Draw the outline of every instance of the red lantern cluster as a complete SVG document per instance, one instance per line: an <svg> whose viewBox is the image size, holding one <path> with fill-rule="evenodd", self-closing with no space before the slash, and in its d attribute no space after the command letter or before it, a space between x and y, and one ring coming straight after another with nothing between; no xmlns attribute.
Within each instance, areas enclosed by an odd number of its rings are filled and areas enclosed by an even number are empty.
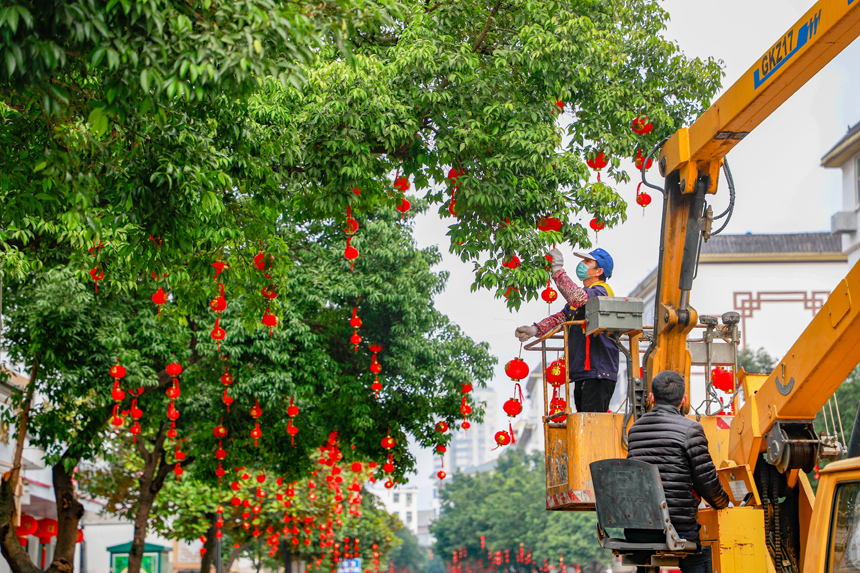
<svg viewBox="0 0 860 573"><path fill-rule="evenodd" d="M378 353L382 351L383 347L379 344L373 344L368 347L371 353L372 351L372 361L370 366L370 370L375 376L374 382L371 385L371 389L374 393L376 398L378 398L378 392L382 389L382 385L379 381L378 375L381 370L381 366L378 362Z"/></svg>
<svg viewBox="0 0 860 573"><path fill-rule="evenodd" d="M294 445L294 438L298 431L298 427L294 425L293 418L299 413L299 409L294 403L294 399L292 396L290 399L290 404L287 409L287 414L289 418L288 423L286 430L287 434L291 436L291 444Z"/></svg>
<svg viewBox="0 0 860 573"><path fill-rule="evenodd" d="M263 249L262 240L260 240L260 252L253 258L253 264L256 269L264 273L264 277L268 279L270 284L264 287L261 291L261 295L267 300L272 301L278 296L272 283L270 271L274 264L274 256L265 252ZM270 329L270 337L273 336L273 329L278 323L278 318L271 310L271 306L268 306L264 312L261 320L262 324ZM348 222L352 218L348 216ZM354 228L357 229L357 221Z"/></svg>
<svg viewBox="0 0 860 573"><path fill-rule="evenodd" d="M410 187L409 179L404 176L399 176L395 178L394 184L394 188L404 194ZM405 213L409 211L411 207L411 203L402 195L400 204L395 207L402 214L402 218L405 218Z"/></svg>
<svg viewBox="0 0 860 573"><path fill-rule="evenodd" d="M647 121L647 117L638 117L633 120L631 127L632 131L640 135L646 135L653 130L653 124Z"/></svg>
<svg viewBox="0 0 860 573"><path fill-rule="evenodd" d="M357 330L362 324L361 320L357 314L357 307L353 307L353 315L349 322L350 326L354 329L354 332L350 339L350 343L354 345L354 350L357 354L358 350L358 346L362 340L360 336L358 335Z"/></svg>
<svg viewBox="0 0 860 573"><path fill-rule="evenodd" d="M460 411L463 416L463 421L460 427L464 430L468 430L470 427L470 423L467 419L467 416L472 413L472 406L467 401L467 396L472 390L472 385L466 382L461 389L462 396L461 401Z"/></svg>
<svg viewBox="0 0 860 573"><path fill-rule="evenodd" d="M251 432L250 436L254 439L254 444L257 448L259 438L262 437L262 432L259 423L259 419L262 415L263 412L259 406L258 398L255 398L255 405L251 408L250 413L251 417L255 419L255 428Z"/></svg>
<svg viewBox="0 0 860 573"><path fill-rule="evenodd" d="M119 403L123 401L126 395L119 385L120 380L126 375L126 369L120 364L117 358L117 364L111 367L109 371L110 376L114 379L113 390L112 388L111 397L116 403L113 410L113 415L111 420L111 424L118 429L124 422L119 409Z"/></svg>

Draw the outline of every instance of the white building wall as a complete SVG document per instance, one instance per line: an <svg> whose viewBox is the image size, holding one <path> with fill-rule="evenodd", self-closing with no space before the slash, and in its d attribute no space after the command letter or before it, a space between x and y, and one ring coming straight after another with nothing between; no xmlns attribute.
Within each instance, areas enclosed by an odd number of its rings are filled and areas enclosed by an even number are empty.
<svg viewBox="0 0 860 573"><path fill-rule="evenodd" d="M413 487L398 485L390 489L386 489L382 482L377 481L369 489L380 501L388 513L398 516L404 526L417 536L418 532L418 494L419 490L417 487Z"/></svg>

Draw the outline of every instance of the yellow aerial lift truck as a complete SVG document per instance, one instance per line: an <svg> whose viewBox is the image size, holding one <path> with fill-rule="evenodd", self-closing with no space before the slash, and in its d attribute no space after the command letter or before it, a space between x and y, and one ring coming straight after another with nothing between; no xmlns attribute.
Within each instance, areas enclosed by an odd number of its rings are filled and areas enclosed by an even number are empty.
<svg viewBox="0 0 860 573"><path fill-rule="evenodd" d="M834 289L823 307L770 375L749 374L737 369L738 314L699 318L690 300L700 241L710 238L714 217L705 197L715 193L726 154L821 68L860 35L860 0L820 0L692 125L679 130L659 147L658 167L665 180L662 191L664 199L656 300L652 326L630 325L629 319L637 313L629 306L613 306L614 298L588 304L585 321L568 322L525 348L541 352L546 373L548 352L566 352L568 329L575 328L613 333L627 360L628 394L625 413L571 413L569 378L562 387L565 409L561 413L548 397L552 390L544 374L544 417L547 489L546 505L549 510L595 510L595 482L599 491L613 474L605 461L626 457L626 428L648 409L647 398L652 376L666 369L685 374L688 396L692 365L705 366L707 396L711 396L710 370L713 365L735 365L734 416L712 415L710 406L695 415L704 426L718 473L733 506L723 510L699 509L702 545L711 551L714 571L722 573L860 571L860 423L856 424L847 458L822 468L816 494L805 476L821 459L840 460L846 452L835 436L818 435L813 427L814 417L860 360L860 263ZM671 563L684 553L683 543L674 545L668 528L667 546L653 551L653 564ZM640 500L635 495L626 502L616 503L615 515L630 517ZM595 481L589 467L595 461L608 471ZM600 542L612 549L604 529L619 523L598 525ZM640 345L645 351L640 375Z"/></svg>

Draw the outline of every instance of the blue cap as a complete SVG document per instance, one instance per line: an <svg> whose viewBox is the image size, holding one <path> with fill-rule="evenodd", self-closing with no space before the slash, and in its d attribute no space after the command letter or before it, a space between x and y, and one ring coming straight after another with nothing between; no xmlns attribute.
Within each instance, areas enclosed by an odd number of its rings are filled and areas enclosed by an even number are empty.
<svg viewBox="0 0 860 573"><path fill-rule="evenodd" d="M599 268L603 270L604 274L607 279L611 277L614 267L614 263L612 257L603 248L597 248L588 253L573 253L578 257L585 259L595 260Z"/></svg>

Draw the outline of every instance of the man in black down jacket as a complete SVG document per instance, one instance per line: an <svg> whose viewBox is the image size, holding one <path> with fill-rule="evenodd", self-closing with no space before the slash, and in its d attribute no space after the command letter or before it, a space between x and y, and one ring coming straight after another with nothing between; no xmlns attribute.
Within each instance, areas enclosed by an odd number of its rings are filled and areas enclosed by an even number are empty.
<svg viewBox="0 0 860 573"><path fill-rule="evenodd" d="M729 500L719 481L708 447L708 442L701 424L682 415L680 409L687 401L684 378L676 371L663 371L652 379L650 399L654 407L633 424L629 432L628 459L636 459L658 466L672 524L681 537L698 543L700 526L696 520L698 502L695 493L717 509L727 508ZM683 573L711 572L710 561L700 550L682 560L680 566ZM627 539L632 542L664 542L665 534L651 530L625 530Z"/></svg>

